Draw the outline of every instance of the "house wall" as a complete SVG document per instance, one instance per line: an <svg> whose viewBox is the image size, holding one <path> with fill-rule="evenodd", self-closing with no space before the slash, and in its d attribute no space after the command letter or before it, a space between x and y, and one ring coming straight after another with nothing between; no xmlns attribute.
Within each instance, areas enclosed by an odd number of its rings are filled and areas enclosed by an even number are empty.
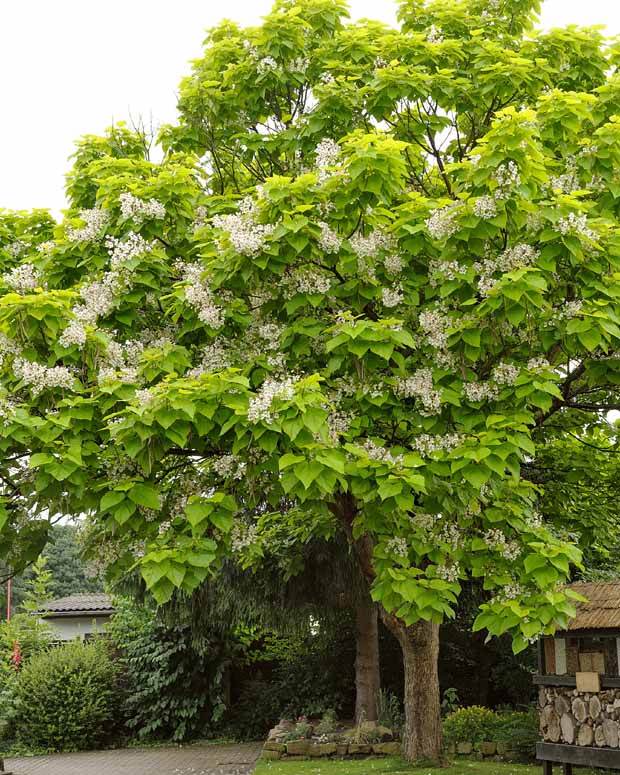
<svg viewBox="0 0 620 775"><path fill-rule="evenodd" d="M57 639L64 641L72 640L78 637L82 638L86 635L104 632L106 626L109 621L110 616L88 617L78 617L64 616L60 617L48 616L40 619L41 622L49 626L54 632Z"/></svg>

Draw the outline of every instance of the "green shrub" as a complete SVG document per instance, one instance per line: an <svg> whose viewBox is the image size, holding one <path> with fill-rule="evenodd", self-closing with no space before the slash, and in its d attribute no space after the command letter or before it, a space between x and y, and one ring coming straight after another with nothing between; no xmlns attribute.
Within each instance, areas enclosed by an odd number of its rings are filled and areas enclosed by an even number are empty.
<svg viewBox="0 0 620 775"><path fill-rule="evenodd" d="M21 613L13 616L10 621L0 621L0 687L16 671L13 663L14 643L18 643L23 665L33 656L47 650L51 644L52 634L48 626L29 614Z"/></svg>
<svg viewBox="0 0 620 775"><path fill-rule="evenodd" d="M117 669L109 654L108 647L103 640L85 644L75 641L31 657L16 676L11 698L12 714L18 740L31 747L57 751L71 751L99 747L110 739L117 725L119 700Z"/></svg>
<svg viewBox="0 0 620 775"><path fill-rule="evenodd" d="M194 641L190 627L181 625L167 627L157 620L155 613L147 608L137 606L128 600L117 600L117 612L108 628L108 632L119 651L119 662L123 669L126 690L123 708L128 729L140 739L170 739L181 741L210 734L225 710L222 698L222 680L228 645L216 639L202 638L200 644Z"/></svg>
<svg viewBox="0 0 620 775"><path fill-rule="evenodd" d="M540 739L538 712L534 708L526 712L505 712L497 714L494 742L504 741L510 743L510 748L522 757L529 759L534 757L536 744Z"/></svg>
<svg viewBox="0 0 620 775"><path fill-rule="evenodd" d="M444 738L448 743L469 742L476 743L495 740L498 718L497 714L489 709L477 706L459 709L445 718L443 726Z"/></svg>
<svg viewBox="0 0 620 775"><path fill-rule="evenodd" d="M404 726L404 713L401 702L397 696L388 690L380 689L377 698L377 716L379 724L392 730L395 735L399 736Z"/></svg>

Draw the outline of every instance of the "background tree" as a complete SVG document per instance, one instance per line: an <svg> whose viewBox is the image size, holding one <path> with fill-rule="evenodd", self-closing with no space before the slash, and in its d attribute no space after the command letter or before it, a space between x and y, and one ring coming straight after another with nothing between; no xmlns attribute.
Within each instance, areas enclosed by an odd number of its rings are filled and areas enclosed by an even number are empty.
<svg viewBox="0 0 620 775"><path fill-rule="evenodd" d="M81 143L69 184L71 208L51 243L26 249L20 264L4 274L0 318L4 336L2 445L8 462L2 537L18 559L41 514L92 513L117 575L138 568L160 603L178 588L190 594L231 555L245 568L261 562L275 526L331 539L341 529L349 538L386 623L401 643L405 668L406 756L440 757L438 658L440 621L454 616L465 580L483 580L485 598L473 629L512 635L515 650L565 624L575 608L562 584L582 560L578 546L539 517L541 492L527 472L552 423L575 435L616 407L620 349L616 170L620 161L616 52L595 30L572 29L529 37L539 3L532 0L402 3L400 32L371 22L343 25L343 4L329 0L277 3L262 27L242 30L227 22L209 35L204 58L181 88L179 124L161 135L167 153L161 164L149 162L144 137L123 128Z"/></svg>

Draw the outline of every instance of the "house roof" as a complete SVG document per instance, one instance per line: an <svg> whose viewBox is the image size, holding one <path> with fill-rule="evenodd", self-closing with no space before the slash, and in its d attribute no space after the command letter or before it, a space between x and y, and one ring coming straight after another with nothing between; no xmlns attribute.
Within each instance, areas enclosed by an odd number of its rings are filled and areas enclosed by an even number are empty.
<svg viewBox="0 0 620 775"><path fill-rule="evenodd" d="M111 599L108 595L101 593L86 593L82 594L75 594L49 601L41 605L38 613L45 617L68 615L74 616L85 615L109 615L115 612Z"/></svg>
<svg viewBox="0 0 620 775"><path fill-rule="evenodd" d="M568 631L583 630L620 628L620 581L613 582L589 582L571 584L569 588L587 598L587 602L576 603L577 612L575 618L571 620L568 627Z"/></svg>

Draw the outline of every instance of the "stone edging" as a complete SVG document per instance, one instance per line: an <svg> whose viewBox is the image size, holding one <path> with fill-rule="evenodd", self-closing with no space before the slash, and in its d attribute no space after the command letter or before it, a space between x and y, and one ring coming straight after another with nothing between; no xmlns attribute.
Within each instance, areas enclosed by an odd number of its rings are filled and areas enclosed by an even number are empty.
<svg viewBox="0 0 620 775"><path fill-rule="evenodd" d="M307 740L299 740L286 743L267 741L264 745L261 758L274 760L285 758L317 758L334 756L339 757L347 757L365 755L399 755L402 749L399 742L389 742L366 744L349 742L335 743L317 743Z"/></svg>

